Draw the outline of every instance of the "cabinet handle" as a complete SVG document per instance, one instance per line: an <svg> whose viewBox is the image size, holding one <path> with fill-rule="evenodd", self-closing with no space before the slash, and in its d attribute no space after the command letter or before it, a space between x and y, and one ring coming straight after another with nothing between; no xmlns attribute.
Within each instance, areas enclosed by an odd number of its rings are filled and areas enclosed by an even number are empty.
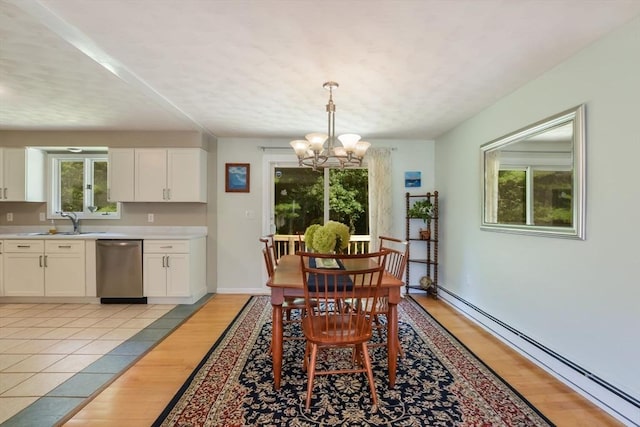
<svg viewBox="0 0 640 427"><path fill-rule="evenodd" d="M170 200L171 199L171 195L169 187L167 190L167 200Z"/></svg>
<svg viewBox="0 0 640 427"><path fill-rule="evenodd" d="M17 245L18 248L30 248L30 245Z"/></svg>
<svg viewBox="0 0 640 427"><path fill-rule="evenodd" d="M43 257L41 254L39 257L39 267L43 267Z"/></svg>
<svg viewBox="0 0 640 427"><path fill-rule="evenodd" d="M163 256L162 259L162 267L165 268L165 256Z"/></svg>
<svg viewBox="0 0 640 427"><path fill-rule="evenodd" d="M58 245L58 248L70 248L73 246L69 245Z"/></svg>
<svg viewBox="0 0 640 427"><path fill-rule="evenodd" d="M171 257L167 256L166 257L166 268L170 268L169 259Z"/></svg>
<svg viewBox="0 0 640 427"><path fill-rule="evenodd" d="M45 268L48 267L47 262L48 256L46 255L44 255L44 266Z"/></svg>
<svg viewBox="0 0 640 427"><path fill-rule="evenodd" d="M162 246L159 248L164 249L171 249L172 247L172 245L167 245L169 246Z"/></svg>

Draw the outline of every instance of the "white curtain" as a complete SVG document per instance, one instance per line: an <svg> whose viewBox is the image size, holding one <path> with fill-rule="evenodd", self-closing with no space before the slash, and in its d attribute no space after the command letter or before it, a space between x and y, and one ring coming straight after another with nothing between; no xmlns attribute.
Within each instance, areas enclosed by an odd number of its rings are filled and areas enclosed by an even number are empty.
<svg viewBox="0 0 640 427"><path fill-rule="evenodd" d="M497 223L499 190L498 185L498 181L500 165L500 151L497 150L485 152L485 222L490 223Z"/></svg>
<svg viewBox="0 0 640 427"><path fill-rule="evenodd" d="M371 244L370 245L370 250L377 250L379 236L390 236L392 229L392 209L391 158L391 149L387 148L370 148L367 153L368 180L369 182L369 220Z"/></svg>

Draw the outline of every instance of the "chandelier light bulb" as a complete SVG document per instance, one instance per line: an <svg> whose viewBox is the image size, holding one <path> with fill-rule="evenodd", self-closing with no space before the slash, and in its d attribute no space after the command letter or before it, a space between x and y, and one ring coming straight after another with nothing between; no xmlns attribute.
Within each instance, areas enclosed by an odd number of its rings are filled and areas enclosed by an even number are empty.
<svg viewBox="0 0 640 427"><path fill-rule="evenodd" d="M347 150L343 147L334 147L334 152L335 156L340 157L346 157L347 155Z"/></svg>
<svg viewBox="0 0 640 427"><path fill-rule="evenodd" d="M298 157L304 157L307 153L307 151L309 147L309 142L305 140L295 140L290 142L290 144Z"/></svg>
<svg viewBox="0 0 640 427"><path fill-rule="evenodd" d="M365 141L359 141L355 146L354 152L355 156L359 157L363 157L368 149L371 145L369 142Z"/></svg>
<svg viewBox="0 0 640 427"><path fill-rule="evenodd" d="M312 151L316 152L322 151L324 144L328 137L328 135L321 133L310 133L305 136L306 140L309 142L309 146Z"/></svg>
<svg viewBox="0 0 640 427"><path fill-rule="evenodd" d="M356 144L357 144L361 137L359 135L355 134L343 134L338 137L343 146L347 153L348 152L353 152L355 148Z"/></svg>

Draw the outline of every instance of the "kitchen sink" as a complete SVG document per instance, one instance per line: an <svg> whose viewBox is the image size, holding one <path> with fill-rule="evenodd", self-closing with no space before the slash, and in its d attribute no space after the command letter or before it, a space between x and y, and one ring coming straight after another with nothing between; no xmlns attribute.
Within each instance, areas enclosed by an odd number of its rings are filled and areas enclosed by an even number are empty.
<svg viewBox="0 0 640 427"><path fill-rule="evenodd" d="M77 233L71 232L59 232L55 234L64 235L81 235L92 234L105 233L103 232L81 232Z"/></svg>

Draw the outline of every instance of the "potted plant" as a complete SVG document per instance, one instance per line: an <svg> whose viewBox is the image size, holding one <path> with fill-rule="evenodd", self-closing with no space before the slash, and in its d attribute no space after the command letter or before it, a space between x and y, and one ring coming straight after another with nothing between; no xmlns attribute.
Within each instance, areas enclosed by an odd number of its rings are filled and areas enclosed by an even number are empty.
<svg viewBox="0 0 640 427"><path fill-rule="evenodd" d="M408 213L409 218L415 218L422 219L426 225L426 229L420 229L420 237L425 240L428 240L430 237L430 222L433 217L433 205L429 199L421 199L414 202L412 206L409 208Z"/></svg>

